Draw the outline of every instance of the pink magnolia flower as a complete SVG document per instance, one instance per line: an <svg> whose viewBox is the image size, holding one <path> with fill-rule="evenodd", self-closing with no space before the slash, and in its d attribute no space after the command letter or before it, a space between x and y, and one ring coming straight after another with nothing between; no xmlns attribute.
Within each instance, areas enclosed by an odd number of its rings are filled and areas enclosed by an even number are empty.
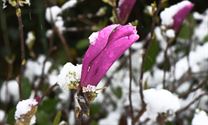
<svg viewBox="0 0 208 125"><path fill-rule="evenodd" d="M90 85L96 86L99 82L104 76L113 63L124 53L124 51L128 49L139 37L137 34L136 28L134 26L130 25L121 25L115 24L106 27L99 31L94 33L89 37L91 45L89 47L83 59L83 63L81 76L81 80L80 84L82 87L86 87Z"/></svg>
<svg viewBox="0 0 208 125"><path fill-rule="evenodd" d="M119 22L123 24L126 23L127 20L130 14L132 9L133 9L134 5L136 2L136 0L119 0L117 12L117 17L118 15L117 19L118 17Z"/></svg>
<svg viewBox="0 0 208 125"><path fill-rule="evenodd" d="M160 15L162 22L163 25L173 28L176 32L177 31L179 30L181 25L186 17L190 12L192 9L194 5L189 1L187 1L185 0L170 7L165 9Z"/></svg>

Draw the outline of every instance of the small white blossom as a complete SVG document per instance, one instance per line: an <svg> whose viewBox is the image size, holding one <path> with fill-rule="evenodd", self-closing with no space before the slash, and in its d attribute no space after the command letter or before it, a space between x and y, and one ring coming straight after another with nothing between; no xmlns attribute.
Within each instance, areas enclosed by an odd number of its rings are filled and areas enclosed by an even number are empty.
<svg viewBox="0 0 208 125"><path fill-rule="evenodd" d="M74 66L73 64L69 62L70 63L66 63L61 70L59 75L58 78L58 84L59 84L61 88L68 90L70 87L71 86L72 88L79 84L81 76L81 71L82 65L78 65Z"/></svg>

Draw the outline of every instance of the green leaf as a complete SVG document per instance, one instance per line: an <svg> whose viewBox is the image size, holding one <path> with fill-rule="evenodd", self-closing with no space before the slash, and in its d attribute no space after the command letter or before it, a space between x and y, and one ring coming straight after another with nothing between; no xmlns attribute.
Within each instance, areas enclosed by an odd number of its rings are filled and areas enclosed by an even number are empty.
<svg viewBox="0 0 208 125"><path fill-rule="evenodd" d="M58 125L61 119L62 113L61 111L58 111L54 119L53 124L54 125Z"/></svg>
<svg viewBox="0 0 208 125"><path fill-rule="evenodd" d="M44 111L39 110L37 113L36 118L37 116L37 125L51 125L52 124L49 117L50 114Z"/></svg>
<svg viewBox="0 0 208 125"><path fill-rule="evenodd" d="M196 24L195 19L194 20L193 15L192 17L191 15L187 17L187 21L186 19L181 26L181 27L178 37L184 39L188 39L192 36L195 24Z"/></svg>
<svg viewBox="0 0 208 125"><path fill-rule="evenodd" d="M101 110L100 106L101 108L101 104L97 103L94 103L90 105L90 115L93 116L97 116L95 115L101 111Z"/></svg>
<svg viewBox="0 0 208 125"><path fill-rule="evenodd" d="M147 52L146 58L144 60L144 71L150 70L152 68L156 61L156 58L159 52L159 47L158 43L155 39L150 42L152 42Z"/></svg>
<svg viewBox="0 0 208 125"><path fill-rule="evenodd" d="M15 121L14 119L14 115L16 110L16 108L13 108L8 112L7 117L7 123L13 125Z"/></svg>
<svg viewBox="0 0 208 125"><path fill-rule="evenodd" d="M28 79L24 78L23 77L22 84L22 94L24 99L30 98L29 97L30 95L32 90L31 89L31 84L30 84Z"/></svg>
<svg viewBox="0 0 208 125"><path fill-rule="evenodd" d="M117 95L115 96L120 99L122 96L122 91L121 87L118 87L114 89L111 91L115 94L113 95Z"/></svg>
<svg viewBox="0 0 208 125"><path fill-rule="evenodd" d="M78 49L82 49L86 48L89 44L89 43L88 39L82 39L79 41L78 42L76 45L77 50Z"/></svg>

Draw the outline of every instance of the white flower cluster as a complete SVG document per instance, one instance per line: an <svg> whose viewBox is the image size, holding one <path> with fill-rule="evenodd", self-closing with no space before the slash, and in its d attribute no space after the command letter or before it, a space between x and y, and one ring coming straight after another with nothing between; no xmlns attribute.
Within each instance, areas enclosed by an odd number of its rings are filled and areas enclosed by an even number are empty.
<svg viewBox="0 0 208 125"><path fill-rule="evenodd" d="M69 90L69 88L76 88L78 85L80 81L81 75L81 70L82 66L81 64L79 65L74 66L73 64L69 62L70 63L66 63L61 70L59 75L58 77L58 81L57 81L61 88L67 90Z"/></svg>

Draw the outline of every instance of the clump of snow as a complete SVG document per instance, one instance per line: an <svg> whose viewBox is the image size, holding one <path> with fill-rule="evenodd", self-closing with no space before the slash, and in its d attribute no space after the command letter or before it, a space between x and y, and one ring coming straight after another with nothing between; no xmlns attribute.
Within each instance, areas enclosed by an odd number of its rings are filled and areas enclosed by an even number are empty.
<svg viewBox="0 0 208 125"><path fill-rule="evenodd" d="M33 45L36 38L35 37L34 33L31 31L29 32L28 32L26 41L25 41L27 46L31 49L32 45Z"/></svg>
<svg viewBox="0 0 208 125"><path fill-rule="evenodd" d="M163 113L169 113L169 112L173 113L177 111L180 107L180 103L178 97L173 94L167 90L161 89L146 89L148 90L144 90L144 100L146 104L146 111L144 115L149 118L155 121L158 115L158 114ZM144 116L142 116L141 119L144 119Z"/></svg>
<svg viewBox="0 0 208 125"><path fill-rule="evenodd" d="M48 76L48 81L50 85L51 86L52 86L57 83L58 77L58 71L57 70L53 70Z"/></svg>
<svg viewBox="0 0 208 125"><path fill-rule="evenodd" d="M177 12L181 10L183 7L191 4L190 2L185 0L186 1L183 1L174 5L170 7L165 9L165 10L161 12L160 17L163 25L168 26L172 26L174 22L174 21L173 17L175 16Z"/></svg>
<svg viewBox="0 0 208 125"><path fill-rule="evenodd" d="M78 85L80 81L81 77L81 71L82 65L79 65L79 64L75 66L71 63L69 62L65 64L61 70L59 75L58 78L58 83L62 89L64 89L68 90L70 86L76 87L76 85Z"/></svg>
<svg viewBox="0 0 208 125"><path fill-rule="evenodd" d="M109 124L114 125L118 125L121 114L121 113L117 111L115 112L110 112L110 113L106 118L102 119L99 121L99 125L105 125Z"/></svg>
<svg viewBox="0 0 208 125"><path fill-rule="evenodd" d="M50 23L51 23L55 22L58 16L61 12L61 8L57 6L51 6L53 7L48 7L46 10L45 16L47 21Z"/></svg>
<svg viewBox="0 0 208 125"><path fill-rule="evenodd" d="M3 120L4 122L5 115L5 111L4 111L0 109L0 124Z"/></svg>
<svg viewBox="0 0 208 125"><path fill-rule="evenodd" d="M203 13L205 14L200 14L195 12L194 15L195 18L202 21L194 30L194 36L198 39L200 40L198 41L202 41L207 35L208 37L208 9Z"/></svg>
<svg viewBox="0 0 208 125"><path fill-rule="evenodd" d="M193 119L192 120L192 125L206 125L208 122L208 116L205 111L203 111L197 110L195 114Z"/></svg>
<svg viewBox="0 0 208 125"><path fill-rule="evenodd" d="M38 77L42 75L42 71L44 63L46 57L44 55L40 55L37 60L33 61L35 60L28 60L26 64L26 69L24 73L24 75L28 78L30 82L34 82L32 81L36 78L34 77ZM44 69L44 74L47 74L52 64L50 61L46 61Z"/></svg>
<svg viewBox="0 0 208 125"><path fill-rule="evenodd" d="M15 115L15 119L17 120L23 118L21 117L31 111L33 107L37 105L39 103L35 100L37 99L26 99L28 100L23 100L19 102L18 103L16 107Z"/></svg>
<svg viewBox="0 0 208 125"><path fill-rule="evenodd" d="M12 100L12 101L17 102L19 99L19 86L16 80L11 80L9 81L5 81L2 85L1 89L0 90L0 99L2 102L6 102L6 103Z"/></svg>
<svg viewBox="0 0 208 125"><path fill-rule="evenodd" d="M98 37L99 33L100 32L93 32L89 37L89 41L91 45L94 45Z"/></svg>
<svg viewBox="0 0 208 125"><path fill-rule="evenodd" d="M174 38L175 36L175 31L172 29L168 29L166 32L166 36L169 38Z"/></svg>
<svg viewBox="0 0 208 125"><path fill-rule="evenodd" d="M75 0L69 0L63 4L61 8L62 12L63 11L70 8L74 7L77 3L79 1Z"/></svg>
<svg viewBox="0 0 208 125"><path fill-rule="evenodd" d="M197 46L196 49L196 50L191 51L189 54L189 61L190 67L192 71L193 72L206 71L208 69L207 64L208 66L208 61L206 61L208 58L208 54L204 54L207 53L208 53L208 43L205 43L205 44L201 46ZM182 78L181 77L182 75L187 72L189 67L188 66L188 62L187 57L185 57L181 59L176 63L175 72L176 79Z"/></svg>

